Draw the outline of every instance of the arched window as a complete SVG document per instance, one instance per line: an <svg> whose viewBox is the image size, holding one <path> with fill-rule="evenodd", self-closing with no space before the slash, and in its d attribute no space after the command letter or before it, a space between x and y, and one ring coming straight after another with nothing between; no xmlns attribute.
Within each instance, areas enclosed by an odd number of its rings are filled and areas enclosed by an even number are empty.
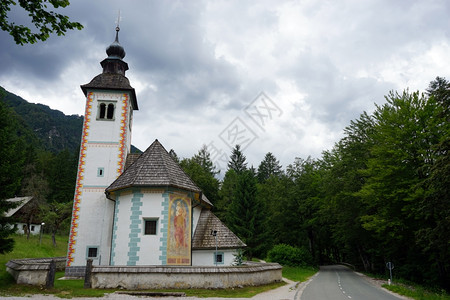
<svg viewBox="0 0 450 300"><path fill-rule="evenodd" d="M114 120L115 108L115 103L112 101L103 100L99 100L98 103L98 111L97 120Z"/></svg>
<svg viewBox="0 0 450 300"><path fill-rule="evenodd" d="M107 119L111 119L110 120L114 118L114 104L110 103L112 104L108 104L107 115Z"/></svg>
<svg viewBox="0 0 450 300"><path fill-rule="evenodd" d="M106 105L105 103L101 103L100 106L99 118L102 119L104 119L106 114Z"/></svg>

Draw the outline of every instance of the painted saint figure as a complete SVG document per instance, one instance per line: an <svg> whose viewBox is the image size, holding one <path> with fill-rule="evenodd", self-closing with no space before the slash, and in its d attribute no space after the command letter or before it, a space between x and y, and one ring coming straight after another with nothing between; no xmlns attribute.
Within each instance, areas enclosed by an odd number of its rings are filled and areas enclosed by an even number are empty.
<svg viewBox="0 0 450 300"><path fill-rule="evenodd" d="M181 201L178 201L176 206L176 210L174 218L174 226L175 230L174 235L176 244L176 248L183 247L188 247L187 242L185 237L186 227L186 215L187 213L185 209L181 204Z"/></svg>

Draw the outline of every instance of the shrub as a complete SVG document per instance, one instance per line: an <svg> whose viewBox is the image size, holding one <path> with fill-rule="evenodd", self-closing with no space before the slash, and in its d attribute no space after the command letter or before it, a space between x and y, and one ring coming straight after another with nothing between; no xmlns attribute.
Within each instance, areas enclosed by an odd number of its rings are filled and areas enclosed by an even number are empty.
<svg viewBox="0 0 450 300"><path fill-rule="evenodd" d="M272 262L276 262L282 265L291 266L302 266L313 265L313 258L311 254L308 250L303 247L301 248L295 247L285 244L278 244L269 251L267 256L267 260Z"/></svg>

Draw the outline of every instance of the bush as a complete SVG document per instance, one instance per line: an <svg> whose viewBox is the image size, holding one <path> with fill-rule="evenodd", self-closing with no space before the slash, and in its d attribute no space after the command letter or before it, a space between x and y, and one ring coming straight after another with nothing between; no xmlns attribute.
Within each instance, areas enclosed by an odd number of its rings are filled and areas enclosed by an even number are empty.
<svg viewBox="0 0 450 300"><path fill-rule="evenodd" d="M276 262L282 265L291 266L308 266L313 265L313 258L311 254L308 250L303 247L299 248L284 244L278 244L269 251L267 256L267 260L272 262Z"/></svg>

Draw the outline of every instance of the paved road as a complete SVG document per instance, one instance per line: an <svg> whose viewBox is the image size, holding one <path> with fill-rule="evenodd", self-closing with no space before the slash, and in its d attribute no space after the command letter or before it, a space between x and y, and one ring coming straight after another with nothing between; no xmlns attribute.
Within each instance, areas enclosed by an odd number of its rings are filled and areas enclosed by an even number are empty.
<svg viewBox="0 0 450 300"><path fill-rule="evenodd" d="M325 266L321 267L319 272L306 286L301 293L300 300L346 300L350 299L355 300L395 300L404 299L393 295L381 288L370 283L361 276L346 267L338 265L331 266Z"/></svg>

